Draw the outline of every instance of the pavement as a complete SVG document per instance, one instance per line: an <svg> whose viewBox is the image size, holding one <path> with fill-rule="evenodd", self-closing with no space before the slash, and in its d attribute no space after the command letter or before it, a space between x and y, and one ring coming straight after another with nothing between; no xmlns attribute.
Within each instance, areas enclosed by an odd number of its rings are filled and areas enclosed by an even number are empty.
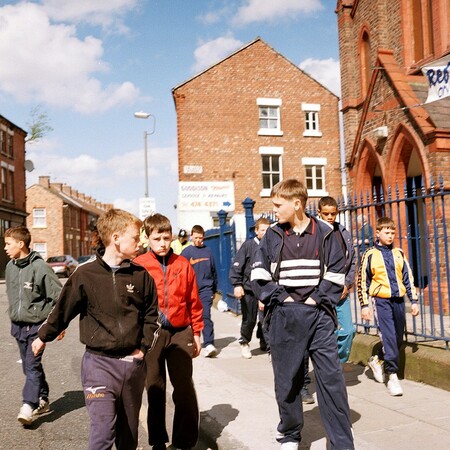
<svg viewBox="0 0 450 450"><path fill-rule="evenodd" d="M220 352L216 358L206 358L201 355L194 361L194 377L201 414L201 442L196 446L196 450L268 450L281 448L275 438L279 418L274 394L272 368L267 354L259 350L258 340L254 338L250 344L253 355L252 359L242 359L238 342L241 317L229 312L220 312L214 307L211 314L215 325L216 346ZM450 448L450 391L406 379L401 381L404 392L403 397L391 397L384 385L374 381L370 369L360 364L346 363L344 369L355 439L355 448L359 450L391 450L430 449L437 450ZM327 441L317 404L303 406L305 422L300 449L327 450ZM366 360L371 355L372 347L366 346ZM314 380L311 386L315 398ZM361 358L361 347L356 355Z"/></svg>

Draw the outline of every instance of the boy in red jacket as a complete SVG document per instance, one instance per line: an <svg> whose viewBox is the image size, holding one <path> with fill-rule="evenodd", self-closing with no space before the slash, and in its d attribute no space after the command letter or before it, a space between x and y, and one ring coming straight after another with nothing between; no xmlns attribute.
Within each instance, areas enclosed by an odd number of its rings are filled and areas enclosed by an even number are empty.
<svg viewBox="0 0 450 450"><path fill-rule="evenodd" d="M154 349L146 355L147 369L146 385L148 398L148 425L149 443L154 450L165 449L168 438L166 427L166 364L174 391L173 396L175 408L172 436L172 444L175 448L186 449L194 447L198 439L199 413L195 389L192 378L193 369L192 360L201 353L200 334L203 328L202 306L198 293L198 289L194 270L186 258L175 254L171 248L172 228L168 218L160 214L155 214L146 218L144 222L144 230L148 240L148 252L136 258L135 262L146 268L155 281L157 287L159 314L161 325L160 335Z"/></svg>

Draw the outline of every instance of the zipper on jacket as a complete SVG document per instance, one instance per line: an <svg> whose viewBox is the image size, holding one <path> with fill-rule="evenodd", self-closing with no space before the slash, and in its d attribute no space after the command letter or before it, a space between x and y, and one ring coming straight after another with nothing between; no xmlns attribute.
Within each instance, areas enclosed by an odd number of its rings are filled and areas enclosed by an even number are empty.
<svg viewBox="0 0 450 450"><path fill-rule="evenodd" d="M22 273L22 268L19 268L19 302L17 314L18 318L18 321L21 322L21 313L23 300L22 297L23 292Z"/></svg>
<svg viewBox="0 0 450 450"><path fill-rule="evenodd" d="M116 309L117 316L119 320L117 320L118 324L119 331L122 339L121 338L123 344L123 330L122 323L120 319L122 318L120 312L120 299L117 294L117 289L115 273L116 272L112 271L113 286Z"/></svg>
<svg viewBox="0 0 450 450"><path fill-rule="evenodd" d="M167 317L168 321L168 303L169 301L167 281L166 274L167 269L166 260L166 256L167 255L163 256L162 266L164 285L164 299L165 313Z"/></svg>

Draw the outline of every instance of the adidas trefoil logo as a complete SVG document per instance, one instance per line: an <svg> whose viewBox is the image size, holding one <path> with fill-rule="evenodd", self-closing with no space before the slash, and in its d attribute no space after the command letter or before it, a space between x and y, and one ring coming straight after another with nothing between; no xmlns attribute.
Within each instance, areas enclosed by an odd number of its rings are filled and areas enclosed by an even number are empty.
<svg viewBox="0 0 450 450"><path fill-rule="evenodd" d="M134 292L134 288L135 288L133 284L129 283L131 284L127 284L126 286L127 290L127 292L132 293Z"/></svg>

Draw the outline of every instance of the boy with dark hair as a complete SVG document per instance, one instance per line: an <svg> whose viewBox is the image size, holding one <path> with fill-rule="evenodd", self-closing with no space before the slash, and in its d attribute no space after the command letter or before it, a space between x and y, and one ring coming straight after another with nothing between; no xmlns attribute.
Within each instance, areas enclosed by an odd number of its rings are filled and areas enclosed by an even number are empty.
<svg viewBox="0 0 450 450"><path fill-rule="evenodd" d="M255 225L255 231L256 235L253 239L249 239L244 242L237 253L235 257L229 273L229 277L234 289L234 296L240 301L242 318L239 343L241 347L241 353L243 358L250 359L252 356L249 346L252 336L253 330L256 324L258 313L258 301L253 292L250 280L252 267L260 242L270 224L270 220L263 217L256 220ZM258 331L260 338L261 347L266 348L267 344L262 334L261 326L259 322L258 327Z"/></svg>
<svg viewBox="0 0 450 450"><path fill-rule="evenodd" d="M24 225L6 229L5 236L5 252L11 259L7 264L5 274L6 290L9 303L9 314L11 321L11 334L16 340L19 348L22 364L22 368L26 378L22 393L23 397L23 403L17 418L22 425L30 425L34 417L45 412L49 411L49 389L42 363L42 354L35 358L32 351L31 344L37 336L38 329L49 313L59 295L62 287L58 278L52 269L36 251L30 251L31 237L29 230Z"/></svg>
<svg viewBox="0 0 450 450"><path fill-rule="evenodd" d="M405 324L405 303L404 298L406 294L411 303L411 312L413 316L419 315L419 306L412 273L408 262L402 250L394 246L394 242L396 227L395 223L390 217L382 217L377 220L376 227L376 240L375 245L363 254L358 274L357 291L361 307L361 315L364 320L371 320L371 315L369 305L371 301L378 325L382 347L377 355L370 358L368 363L377 382L384 383L384 372L387 376L387 389L391 396L403 396L403 391L398 378L399 350L402 343Z"/></svg>
<svg viewBox="0 0 450 450"><path fill-rule="evenodd" d="M204 245L204 238L205 232L202 226L198 225L194 225L191 231L191 240L193 245L186 247L181 254L190 262L194 269L196 276L200 299L203 306L203 321L204 319L203 339L204 355L207 357L215 357L217 354L217 350L214 345L214 325L211 316L211 309L215 295L217 291L217 274L212 250Z"/></svg>
<svg viewBox="0 0 450 450"><path fill-rule="evenodd" d="M356 263L356 256L350 233L345 227L336 221L338 213L338 205L336 201L333 197L327 196L320 199L318 205L318 214L321 219L328 223L336 231L340 232L345 246L346 258L346 268L344 288L336 308L338 324L337 334L338 344L338 352L341 363L347 362L349 358L353 340L355 333L355 328L353 324L349 293L349 291L353 286L355 281Z"/></svg>
<svg viewBox="0 0 450 450"><path fill-rule="evenodd" d="M332 448L347 449L354 448L347 394L341 366L337 352L335 309L342 293L345 279L345 255L341 245L329 225L307 215L304 210L308 196L306 187L297 179L289 179L280 182L273 187L271 194L275 214L278 221L268 229L260 245L257 259L252 270L252 278L257 297L271 309L269 336L275 383L275 392L280 414L277 439L283 450L298 450L303 424L303 411L301 397L301 390L304 380L304 353L308 351L315 370L317 386L317 397L322 418Z"/></svg>
<svg viewBox="0 0 450 450"><path fill-rule="evenodd" d="M175 254L171 248L172 228L168 218L160 214L154 214L144 219L144 230L147 237L149 251L135 260L147 269L154 279L158 290L158 307L161 326L160 336L154 349L147 357L147 377L146 384L148 399L148 427L149 443L154 450L165 450L168 439L166 427L166 365L173 388L173 399L175 408L172 431L172 445L176 448L187 449L195 446L198 439L199 425L199 412L195 389L192 378L193 372L192 359L198 356L201 350L200 334L203 327L202 306L198 294L198 289L194 270L185 258Z"/></svg>
<svg viewBox="0 0 450 450"><path fill-rule="evenodd" d="M138 442L139 413L146 374L144 356L155 344L159 330L157 319L157 294L154 282L145 269L131 260L138 254L140 247L139 237L141 221L128 212L112 208L98 219L97 228L101 243L95 257L78 266L65 285L57 302L38 332L39 337L33 343L33 350L36 356L43 350L45 343L51 341L63 330L67 328L71 320L80 315L80 340L86 347L81 366L81 377L86 405L90 419L88 450L111 449L115 443L117 450L135 450Z"/></svg>

